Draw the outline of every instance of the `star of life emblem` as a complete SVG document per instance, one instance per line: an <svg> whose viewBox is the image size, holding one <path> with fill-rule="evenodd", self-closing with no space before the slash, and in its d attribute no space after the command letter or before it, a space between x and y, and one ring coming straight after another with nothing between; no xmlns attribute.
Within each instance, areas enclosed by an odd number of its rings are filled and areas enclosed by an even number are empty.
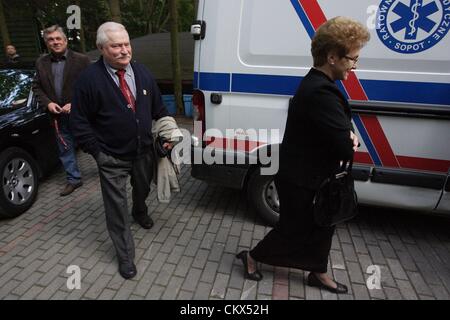
<svg viewBox="0 0 450 320"><path fill-rule="evenodd" d="M434 46L446 36L450 28L450 0L382 0L377 14L377 34L380 39L387 47L396 52L404 54L412 54L424 51Z"/></svg>

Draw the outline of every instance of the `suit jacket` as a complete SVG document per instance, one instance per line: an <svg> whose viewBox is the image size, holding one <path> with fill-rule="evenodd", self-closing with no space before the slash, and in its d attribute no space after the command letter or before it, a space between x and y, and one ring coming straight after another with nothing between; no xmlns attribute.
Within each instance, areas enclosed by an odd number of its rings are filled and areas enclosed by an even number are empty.
<svg viewBox="0 0 450 320"><path fill-rule="evenodd" d="M96 157L100 151L117 158L125 160L132 160L149 152L153 146L152 127L152 120L157 120L168 115L168 112L162 101L160 91L154 78L145 66L134 61L130 63L133 69L136 85L135 112L128 107L128 103L119 87L115 82L107 70L102 57L83 71L76 83L70 116L70 125L74 136L82 149Z"/></svg>
<svg viewBox="0 0 450 320"><path fill-rule="evenodd" d="M55 91L54 78L52 71L51 60L51 55L47 54L39 58L36 62L36 76L33 83L33 89L38 101L43 108L47 111L47 105L51 102L59 103L61 107L71 102L73 94L73 88L74 84L81 72L90 64L90 59L85 55L68 49L63 75L62 97L62 101L58 101Z"/></svg>
<svg viewBox="0 0 450 320"><path fill-rule="evenodd" d="M286 127L282 144L280 150L280 156L279 177L301 186L316 189L324 179L333 173L338 169L340 160L351 159L353 155L353 143L350 137L350 132L353 128L351 122L351 110L347 100L332 80L322 72L313 68L308 73L302 81L289 107Z"/></svg>

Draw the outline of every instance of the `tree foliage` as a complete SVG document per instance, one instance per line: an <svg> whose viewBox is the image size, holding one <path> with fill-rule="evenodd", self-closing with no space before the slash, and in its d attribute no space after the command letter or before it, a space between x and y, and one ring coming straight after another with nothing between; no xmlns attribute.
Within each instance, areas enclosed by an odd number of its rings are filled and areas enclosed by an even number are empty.
<svg viewBox="0 0 450 320"><path fill-rule="evenodd" d="M95 48L95 43L96 31L99 25L104 22L112 19L111 9L110 4L116 1L104 0L58 0L54 1L46 0L27 0L34 6L38 23L40 30L54 24L58 24L64 27L68 34L72 48L79 50L81 47L80 38L80 30L66 30L66 22L70 14L67 13L67 8L71 5L78 4L81 9L81 26L84 32L86 50L91 50ZM169 8L167 0L123 0L118 2L120 3L120 15L122 24L126 26L131 38L137 37L152 33L170 32L169 15ZM194 18L195 1L191 0L177 0L178 4L179 20L179 31L189 31L190 27Z"/></svg>

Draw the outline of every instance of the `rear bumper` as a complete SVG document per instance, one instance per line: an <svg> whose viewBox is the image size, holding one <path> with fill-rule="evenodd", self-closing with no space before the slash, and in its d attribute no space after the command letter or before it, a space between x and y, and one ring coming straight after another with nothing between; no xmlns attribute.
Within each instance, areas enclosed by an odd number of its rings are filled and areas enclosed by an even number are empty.
<svg viewBox="0 0 450 320"><path fill-rule="evenodd" d="M250 168L248 164L243 165L235 164L208 164L204 163L202 155L204 149L192 147L191 152L191 175L195 178L227 187L237 189L242 189L245 183L245 179ZM200 163L196 163L195 159L202 159ZM197 152L197 157L194 156Z"/></svg>

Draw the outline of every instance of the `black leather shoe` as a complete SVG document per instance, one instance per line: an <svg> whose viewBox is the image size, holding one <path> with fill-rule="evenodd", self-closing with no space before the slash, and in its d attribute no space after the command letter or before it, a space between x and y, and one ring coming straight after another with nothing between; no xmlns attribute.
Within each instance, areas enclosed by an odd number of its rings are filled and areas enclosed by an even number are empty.
<svg viewBox="0 0 450 320"><path fill-rule="evenodd" d="M84 184L81 182L74 184L67 183L63 191L61 191L60 196L66 196L70 194L76 189L82 186Z"/></svg>
<svg viewBox="0 0 450 320"><path fill-rule="evenodd" d="M249 273L248 270L248 265L247 256L248 252L249 251L245 250L241 252L235 256L240 259L241 259L244 266L245 273L244 274L245 278L255 281L259 281L263 279L263 277L261 273L257 268L253 273Z"/></svg>
<svg viewBox="0 0 450 320"><path fill-rule="evenodd" d="M152 220L148 214L140 216L134 215L133 213L133 217L136 222L143 228L146 229L151 229L154 224L153 220Z"/></svg>
<svg viewBox="0 0 450 320"><path fill-rule="evenodd" d="M119 272L121 276L125 279L130 279L136 276L137 272L137 270L135 264L132 262L119 262Z"/></svg>
<svg viewBox="0 0 450 320"><path fill-rule="evenodd" d="M322 288L336 294L343 294L348 292L348 289L346 285L336 282L335 282L337 286L336 288L330 287L321 282L321 281L312 271L308 276L308 284L309 286Z"/></svg>

